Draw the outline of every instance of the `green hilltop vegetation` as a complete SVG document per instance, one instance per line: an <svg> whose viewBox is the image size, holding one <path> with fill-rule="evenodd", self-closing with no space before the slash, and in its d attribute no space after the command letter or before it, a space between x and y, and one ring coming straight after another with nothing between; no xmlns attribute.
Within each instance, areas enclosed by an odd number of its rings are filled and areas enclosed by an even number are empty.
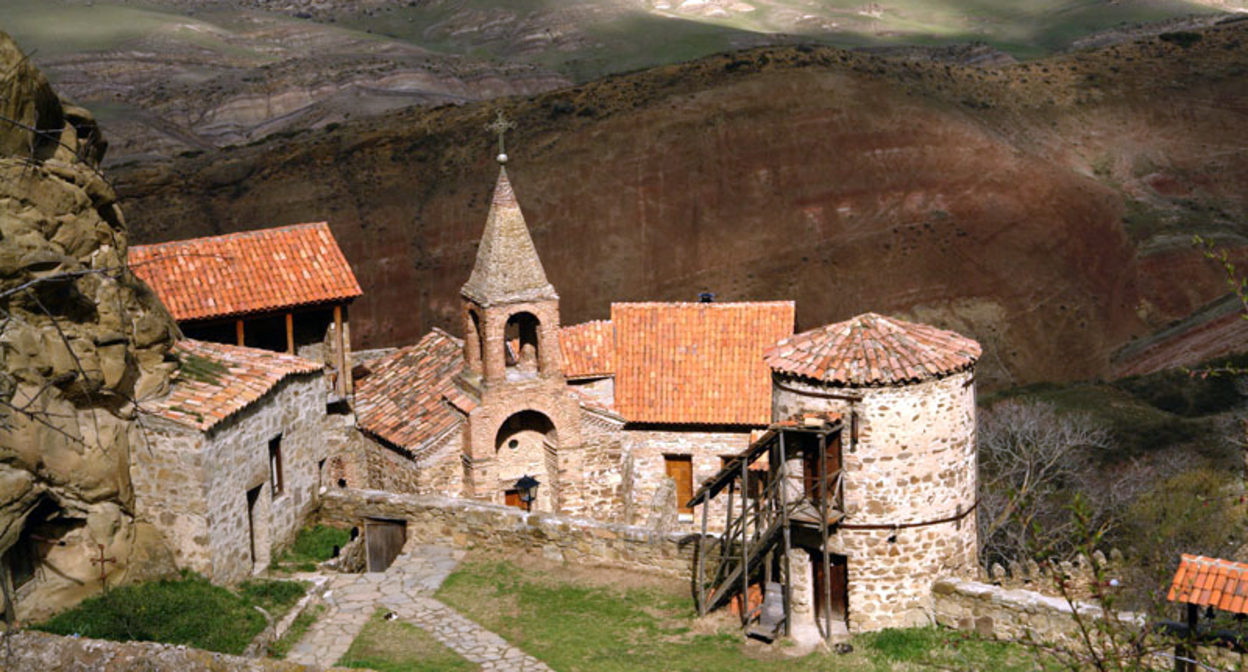
<svg viewBox="0 0 1248 672"><path fill-rule="evenodd" d="M438 54L541 65L582 82L612 73L691 59L713 53L775 43L810 42L845 47L937 46L979 41L1019 58L1034 58L1066 49L1079 39L1108 29L1216 11L1207 5L1183 0L1144 0L1118 4L1105 0L1021 0L1013 3L984 0L891 0L887 2L783 0L571 0L451 0L439 2L335 3L302 11L263 12L233 1L149 0L143 3L126 0L7 0L0 4L0 26L38 58L134 47L185 48L226 58L266 58L266 40L284 40L273 27L293 29L313 23L343 38L414 45Z"/></svg>

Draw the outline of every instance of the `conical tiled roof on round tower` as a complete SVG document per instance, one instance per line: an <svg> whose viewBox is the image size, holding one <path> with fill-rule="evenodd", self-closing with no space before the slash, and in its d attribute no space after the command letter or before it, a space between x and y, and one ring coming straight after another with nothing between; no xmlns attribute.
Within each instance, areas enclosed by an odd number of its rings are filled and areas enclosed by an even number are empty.
<svg viewBox="0 0 1248 672"><path fill-rule="evenodd" d="M505 169L501 168L495 189L485 229L479 245L476 262L470 277L461 290L462 296L483 306L559 298L547 279Z"/></svg>
<svg viewBox="0 0 1248 672"><path fill-rule="evenodd" d="M867 313L846 321L829 325L782 339L765 354L765 360L773 370L832 384L852 386L881 386L933 380L971 367L983 352L979 343L954 332L871 313Z"/></svg>

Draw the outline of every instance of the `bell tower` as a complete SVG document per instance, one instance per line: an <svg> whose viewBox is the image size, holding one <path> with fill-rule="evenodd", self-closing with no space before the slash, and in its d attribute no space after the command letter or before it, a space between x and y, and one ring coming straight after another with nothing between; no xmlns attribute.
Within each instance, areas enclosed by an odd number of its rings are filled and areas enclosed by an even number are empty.
<svg viewBox="0 0 1248 672"><path fill-rule="evenodd" d="M581 447L580 405L565 379L558 336L560 325L559 298L546 276L504 165L503 134L513 124L500 117L486 128L499 133L499 172L474 267L462 290L464 335L464 384L475 391L481 403L469 413L463 449L465 495L498 503L510 503L516 495L516 483L525 476L536 478L541 482L533 510L558 510L560 466L572 448Z"/></svg>

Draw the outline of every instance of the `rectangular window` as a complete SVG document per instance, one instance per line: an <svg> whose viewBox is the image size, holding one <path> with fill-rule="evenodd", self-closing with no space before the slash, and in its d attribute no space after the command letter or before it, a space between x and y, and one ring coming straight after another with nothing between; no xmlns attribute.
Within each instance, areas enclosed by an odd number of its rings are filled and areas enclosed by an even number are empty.
<svg viewBox="0 0 1248 672"><path fill-rule="evenodd" d="M677 509L680 514L692 514L693 509L687 506L688 501L693 497L693 480L692 457L688 455L664 455L666 475L674 480L676 484Z"/></svg>
<svg viewBox="0 0 1248 672"><path fill-rule="evenodd" d="M283 493L284 487L281 447L281 435L269 440L269 460L272 497L277 497Z"/></svg>

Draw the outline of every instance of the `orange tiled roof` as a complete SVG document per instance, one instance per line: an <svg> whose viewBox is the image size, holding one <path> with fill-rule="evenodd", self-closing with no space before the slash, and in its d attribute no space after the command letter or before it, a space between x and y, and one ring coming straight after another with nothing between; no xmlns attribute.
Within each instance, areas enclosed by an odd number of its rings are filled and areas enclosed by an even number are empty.
<svg viewBox="0 0 1248 672"><path fill-rule="evenodd" d="M1220 610L1243 614L1248 613L1248 563L1183 554L1168 595L1169 601L1213 607Z"/></svg>
<svg viewBox="0 0 1248 672"><path fill-rule="evenodd" d="M616 333L615 409L630 422L765 425L771 420L771 377L762 352L794 330L794 302L754 302L750 303L613 303L612 318Z"/></svg>
<svg viewBox="0 0 1248 672"><path fill-rule="evenodd" d="M297 306L350 299L362 295L359 284L325 221L150 245L129 247L128 258L131 269L152 288L177 321L194 320L268 311Z"/></svg>
<svg viewBox="0 0 1248 672"><path fill-rule="evenodd" d="M455 378L463 369L462 341L436 328L414 345L403 348L388 356L370 362L371 373L358 381L356 389L357 424L362 430L418 456L425 444L461 423L464 415L476 407L476 401L456 387Z"/></svg>
<svg viewBox="0 0 1248 672"><path fill-rule="evenodd" d="M286 354L238 346L185 339L176 342L174 351L183 361L169 395L163 399L146 405L147 410L185 425L205 431L257 401L288 376L319 371L324 365Z"/></svg>
<svg viewBox="0 0 1248 672"><path fill-rule="evenodd" d="M564 374L569 379L603 377L613 375L615 371L614 361L615 347L612 321L592 321L580 324L560 328L559 336Z"/></svg>
<svg viewBox="0 0 1248 672"><path fill-rule="evenodd" d="M778 343L766 353L766 362L773 370L831 383L858 386L871 386L913 382L936 378L970 368L983 352L977 342L954 332L871 313L867 313L852 319L788 337Z"/></svg>

